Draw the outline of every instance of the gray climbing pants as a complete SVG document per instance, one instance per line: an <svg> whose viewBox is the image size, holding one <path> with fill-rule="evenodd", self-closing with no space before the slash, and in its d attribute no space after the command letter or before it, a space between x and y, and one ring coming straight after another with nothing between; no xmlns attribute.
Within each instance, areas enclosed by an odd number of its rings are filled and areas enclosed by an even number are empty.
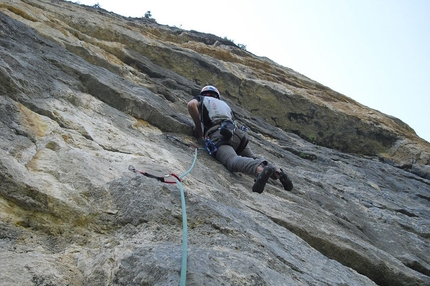
<svg viewBox="0 0 430 286"><path fill-rule="evenodd" d="M251 149L248 145L238 154L237 154L236 150L240 144L241 138L245 135L241 132L236 131L236 133L240 133L234 135L229 143L219 146L217 151L215 154L215 158L226 167L229 171L234 172L239 172L251 175L252 176L256 176L257 168L259 165L267 161L263 158L260 158L254 155ZM219 129L210 135L210 139L216 144L216 143L224 140L222 135L220 134Z"/></svg>

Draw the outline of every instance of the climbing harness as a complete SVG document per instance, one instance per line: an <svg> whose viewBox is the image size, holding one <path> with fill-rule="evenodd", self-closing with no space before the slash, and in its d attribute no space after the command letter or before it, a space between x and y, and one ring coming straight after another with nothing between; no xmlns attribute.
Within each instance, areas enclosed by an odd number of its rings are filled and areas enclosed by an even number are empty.
<svg viewBox="0 0 430 286"><path fill-rule="evenodd" d="M194 158L190 168L183 174L179 176L175 174L171 173L167 175L163 176L158 176L152 175L146 172L140 171L136 169L131 165L127 168L131 171L135 173L139 173L150 178L154 178L161 182L171 184L176 183L180 191L181 195L182 219L183 224L182 241L182 256L181 265L180 286L186 286L187 259L188 241L187 239L188 235L187 224L187 220L185 200L184 190L181 183L181 179L188 175L194 167L197 160L198 150L203 148L199 148L196 145L182 141L170 135L165 135L169 139L178 142L189 147L194 147ZM171 176L175 178L175 181L168 181L164 179Z"/></svg>

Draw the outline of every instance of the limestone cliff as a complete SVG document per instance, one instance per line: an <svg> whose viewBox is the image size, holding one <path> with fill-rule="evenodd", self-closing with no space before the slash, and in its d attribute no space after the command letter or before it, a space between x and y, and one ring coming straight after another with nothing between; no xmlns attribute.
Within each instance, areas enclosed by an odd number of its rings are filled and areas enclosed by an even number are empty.
<svg viewBox="0 0 430 286"><path fill-rule="evenodd" d="M285 192L277 181L272 181L261 195L250 192L253 178L240 174L232 174L202 150L198 150L196 165L182 181L185 192L188 232L187 285L430 285L430 145L400 120L368 108L292 70L252 54L217 36L160 25L150 19L124 17L95 8L57 0L0 0L0 219L0 285L179 285L182 239L181 192L177 187L128 171L129 165L158 176L170 173L184 174L193 163L194 149L165 136L170 135L184 142L191 142L191 121L186 110L186 102L205 84L215 84L234 110L239 122L247 126L252 149L287 171L296 185L292 192Z"/></svg>

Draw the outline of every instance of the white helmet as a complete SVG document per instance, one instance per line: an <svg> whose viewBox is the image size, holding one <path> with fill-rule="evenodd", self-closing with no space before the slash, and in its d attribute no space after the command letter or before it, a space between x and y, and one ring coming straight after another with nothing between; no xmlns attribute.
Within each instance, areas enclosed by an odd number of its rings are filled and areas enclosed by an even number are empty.
<svg viewBox="0 0 430 286"><path fill-rule="evenodd" d="M203 87L200 93L200 95L206 95L218 98L218 99L220 98L220 94L217 88L213 86L208 85L208 86Z"/></svg>

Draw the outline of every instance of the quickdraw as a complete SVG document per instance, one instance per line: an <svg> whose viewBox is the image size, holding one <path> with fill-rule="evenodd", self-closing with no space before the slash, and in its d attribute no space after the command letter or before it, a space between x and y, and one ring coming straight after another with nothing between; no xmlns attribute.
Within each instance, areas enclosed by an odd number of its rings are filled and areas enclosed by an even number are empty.
<svg viewBox="0 0 430 286"><path fill-rule="evenodd" d="M161 182L171 184L177 184L181 194L182 216L183 229L182 236L182 254L181 265L180 282L180 286L186 286L187 263L188 235L187 220L184 190L180 179L189 174L194 167L196 162L199 149L204 149L197 146L193 144L187 143L176 138L172 136L167 135L167 139L173 140L189 147L194 148L194 158L191 166L185 173L180 176L172 173L164 176L156 176L143 171L136 170L132 165L129 165L128 169L135 173L139 173L145 176L156 179ZM175 181L167 181L166 178L171 176L175 178Z"/></svg>
<svg viewBox="0 0 430 286"><path fill-rule="evenodd" d="M174 184L178 182L174 181L167 181L166 178L171 177L172 177L176 178L179 182L181 181L180 177L173 173L171 173L167 175L161 176L157 176L150 174L146 172L135 169L131 164L128 168L131 171L135 173L139 173L147 177L156 179L157 180L161 182L169 184Z"/></svg>

